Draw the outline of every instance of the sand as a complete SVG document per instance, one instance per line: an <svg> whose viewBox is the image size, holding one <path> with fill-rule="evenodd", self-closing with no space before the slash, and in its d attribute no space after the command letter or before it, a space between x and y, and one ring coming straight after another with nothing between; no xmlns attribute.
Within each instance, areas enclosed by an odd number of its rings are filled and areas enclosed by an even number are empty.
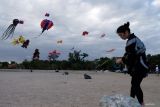
<svg viewBox="0 0 160 107"><path fill-rule="evenodd" d="M33 72L29 72L29 70L13 70L15 71L7 70L1 70L0 73L0 107L99 107L99 102L100 98L104 95L109 95L118 94L129 95L130 91L130 83L131 79L129 75L121 73L106 72L82 71L69 71L69 76L62 75L63 71L57 73L53 71L39 71L37 70ZM144 79L141 85L144 92L144 100L146 104L146 107L160 107L160 77L154 74L150 74L147 78ZM83 73L87 73L92 76L93 79L89 80L85 80L83 77Z"/></svg>

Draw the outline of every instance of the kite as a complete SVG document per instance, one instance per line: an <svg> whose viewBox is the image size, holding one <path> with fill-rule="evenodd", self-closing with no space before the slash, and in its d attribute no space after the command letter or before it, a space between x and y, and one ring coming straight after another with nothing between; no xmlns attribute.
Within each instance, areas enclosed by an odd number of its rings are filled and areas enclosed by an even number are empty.
<svg viewBox="0 0 160 107"><path fill-rule="evenodd" d="M64 41L60 40L56 42L59 44L63 42Z"/></svg>
<svg viewBox="0 0 160 107"><path fill-rule="evenodd" d="M35 49L35 52L33 54L33 60L39 60L39 56L40 52L39 54L39 49Z"/></svg>
<svg viewBox="0 0 160 107"><path fill-rule="evenodd" d="M16 39L15 38L12 42L13 45L18 45L19 43L20 42Z"/></svg>
<svg viewBox="0 0 160 107"><path fill-rule="evenodd" d="M30 40L26 40L21 47L26 48L28 47Z"/></svg>
<svg viewBox="0 0 160 107"><path fill-rule="evenodd" d="M53 25L53 22L47 19L43 19L45 20L42 20L40 25L41 25L42 30L41 35L45 30L49 30Z"/></svg>
<svg viewBox="0 0 160 107"><path fill-rule="evenodd" d="M25 38L22 36L18 36L20 37L16 39L14 38L12 42L13 45L23 44L25 42Z"/></svg>
<svg viewBox="0 0 160 107"><path fill-rule="evenodd" d="M85 36L89 34L89 32L85 31L82 33L82 36Z"/></svg>
<svg viewBox="0 0 160 107"><path fill-rule="evenodd" d="M61 53L56 50L53 51L49 52L49 54L59 54Z"/></svg>
<svg viewBox="0 0 160 107"><path fill-rule="evenodd" d="M54 60L58 58L61 53L56 50L49 52L48 56L49 60Z"/></svg>
<svg viewBox="0 0 160 107"><path fill-rule="evenodd" d="M111 49L107 51L105 52L111 52L115 51L115 49Z"/></svg>
<svg viewBox="0 0 160 107"><path fill-rule="evenodd" d="M14 45L22 44L22 46L20 47L27 48L28 46L30 41L28 40L24 40L26 39L22 36L19 36L19 38L13 40L12 43Z"/></svg>
<svg viewBox="0 0 160 107"><path fill-rule="evenodd" d="M23 44L25 42L25 38L23 36L19 36L19 37L18 39L19 43Z"/></svg>
<svg viewBox="0 0 160 107"><path fill-rule="evenodd" d="M102 39L105 35L106 37L106 34L102 34L101 37Z"/></svg>
<svg viewBox="0 0 160 107"><path fill-rule="evenodd" d="M14 19L12 24L10 25L9 26L5 31L2 36L1 39L4 40L8 39L10 36L13 37L14 32L17 25L19 24L23 24L24 22L23 21L18 19Z"/></svg>
<svg viewBox="0 0 160 107"><path fill-rule="evenodd" d="M48 30L54 26L52 25L54 25L52 21L47 19L43 19L45 20L42 20L40 24L42 31L40 35L46 30ZM46 13L45 16L48 17L49 17L49 13Z"/></svg>
<svg viewBox="0 0 160 107"><path fill-rule="evenodd" d="M46 17L50 17L48 16L51 14L47 13L45 15Z"/></svg>

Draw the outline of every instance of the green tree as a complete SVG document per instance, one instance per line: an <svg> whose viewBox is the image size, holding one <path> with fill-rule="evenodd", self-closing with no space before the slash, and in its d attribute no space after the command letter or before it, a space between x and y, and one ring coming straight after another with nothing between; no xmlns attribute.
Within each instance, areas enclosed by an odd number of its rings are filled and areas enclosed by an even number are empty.
<svg viewBox="0 0 160 107"><path fill-rule="evenodd" d="M87 53L82 53L81 56L82 56L81 61L84 61L85 58L89 56L88 55Z"/></svg>
<svg viewBox="0 0 160 107"><path fill-rule="evenodd" d="M2 62L2 68L8 68L9 63L7 62Z"/></svg>

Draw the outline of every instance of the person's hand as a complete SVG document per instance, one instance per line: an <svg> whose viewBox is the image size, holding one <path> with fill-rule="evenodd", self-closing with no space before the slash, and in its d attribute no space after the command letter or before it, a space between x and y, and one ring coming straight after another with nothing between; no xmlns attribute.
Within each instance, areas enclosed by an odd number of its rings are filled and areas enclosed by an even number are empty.
<svg viewBox="0 0 160 107"><path fill-rule="evenodd" d="M116 58L116 63L118 64L122 64L123 63L122 58L118 58L117 60Z"/></svg>

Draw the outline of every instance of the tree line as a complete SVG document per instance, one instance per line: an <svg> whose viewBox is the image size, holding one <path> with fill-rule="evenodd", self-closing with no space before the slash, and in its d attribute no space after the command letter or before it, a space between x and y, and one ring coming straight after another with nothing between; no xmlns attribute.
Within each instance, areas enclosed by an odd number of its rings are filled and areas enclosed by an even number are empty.
<svg viewBox="0 0 160 107"><path fill-rule="evenodd" d="M0 62L0 68L2 69L6 69L10 68L11 69L15 68L20 69L34 69L51 70L109 70L113 71L119 69L123 69L124 67L124 65L119 65L115 63L116 57L110 58L106 57L102 57L98 59L97 59L90 61L85 59L89 56L87 53L83 53L80 51L76 51L76 50L74 51L69 53L68 55L68 59L66 60L57 60L58 57L55 57L51 60L38 60L28 61L26 58L22 63L18 64L14 61L9 62L11 63L5 62ZM151 72L152 71L154 71L156 65L160 65L160 54L154 55L148 54L147 57L149 64Z"/></svg>

